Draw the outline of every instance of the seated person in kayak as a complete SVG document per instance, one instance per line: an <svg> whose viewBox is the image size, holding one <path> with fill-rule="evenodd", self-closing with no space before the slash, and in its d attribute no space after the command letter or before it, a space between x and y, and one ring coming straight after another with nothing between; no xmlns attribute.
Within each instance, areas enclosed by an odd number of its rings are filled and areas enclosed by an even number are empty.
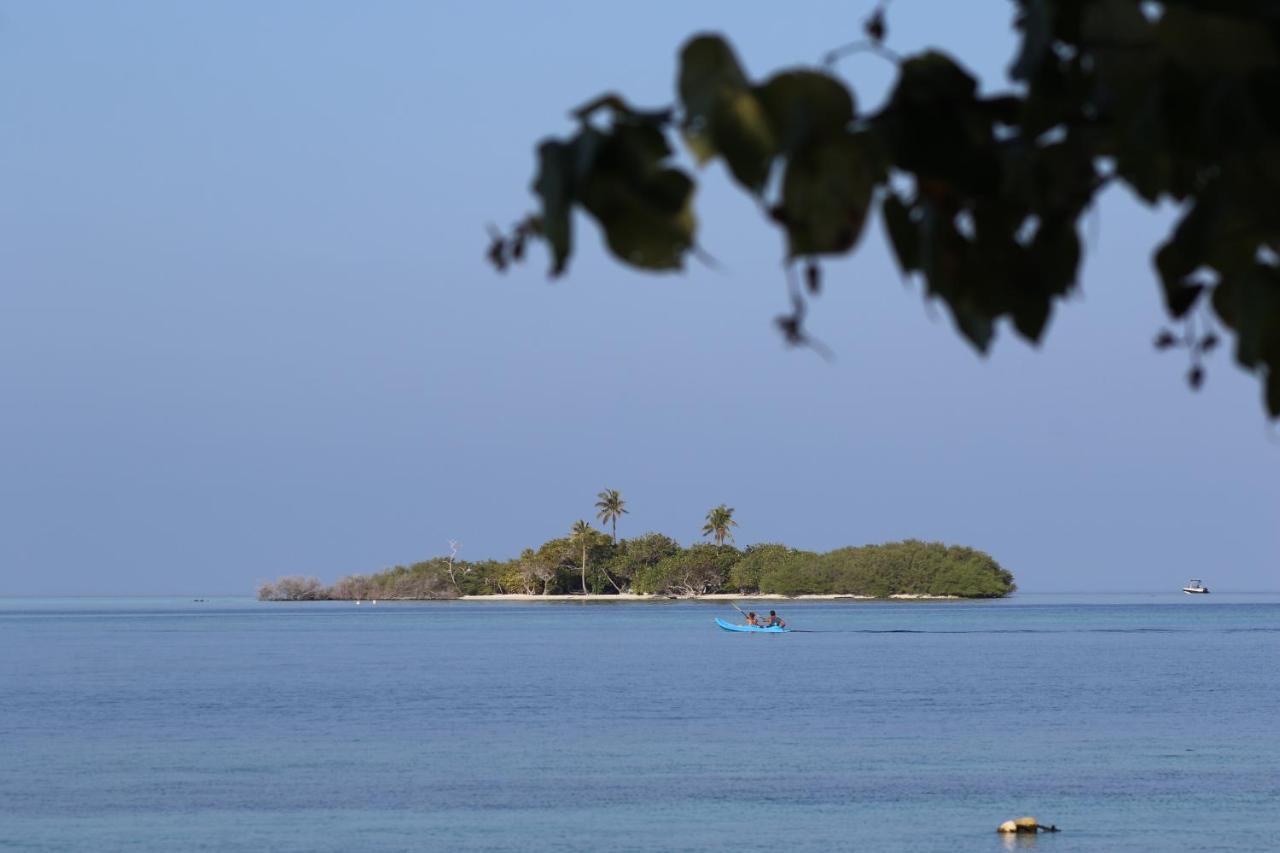
<svg viewBox="0 0 1280 853"><path fill-rule="evenodd" d="M767 621L765 622L764 627L775 627L786 628L786 623L777 614L775 610L771 610Z"/></svg>
<svg viewBox="0 0 1280 853"><path fill-rule="evenodd" d="M745 614L746 625L761 627L762 623L757 615L753 611Z"/></svg>

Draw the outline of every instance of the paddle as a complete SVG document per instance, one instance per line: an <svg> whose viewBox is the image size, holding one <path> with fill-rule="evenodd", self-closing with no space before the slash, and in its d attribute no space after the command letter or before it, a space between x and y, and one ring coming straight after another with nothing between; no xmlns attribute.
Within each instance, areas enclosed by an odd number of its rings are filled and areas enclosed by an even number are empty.
<svg viewBox="0 0 1280 853"><path fill-rule="evenodd" d="M730 602L731 606L745 617L748 614L744 611L731 601Z"/></svg>
<svg viewBox="0 0 1280 853"><path fill-rule="evenodd" d="M740 608L734 602L730 601L730 605L741 614L745 617L747 613Z"/></svg>

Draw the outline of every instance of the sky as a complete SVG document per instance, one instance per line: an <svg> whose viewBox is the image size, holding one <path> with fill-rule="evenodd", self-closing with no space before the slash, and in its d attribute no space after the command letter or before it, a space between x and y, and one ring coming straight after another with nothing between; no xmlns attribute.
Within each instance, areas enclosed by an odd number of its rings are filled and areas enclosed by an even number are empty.
<svg viewBox="0 0 1280 853"><path fill-rule="evenodd" d="M878 220L850 260L830 264L808 326L837 355L832 363L783 345L771 321L786 309L781 237L715 163L699 172L700 241L720 264L663 276L629 271L607 257L594 224L577 221L577 252L567 277L549 283L540 246L526 265L500 276L484 263L487 224L508 225L532 209L533 146L544 136L571 132L567 110L608 89L653 107L673 102L676 50L694 31L726 33L752 76L816 62L829 49L857 37L871 2L748 3L450 2L0 2L0 595L251 594L259 581L290 573L334 578L443 554L455 538L463 559L504 558L566 532L605 487L620 489L629 507L620 535L659 530L691 544L710 506L734 506L739 545L776 540L814 551L912 537L980 547L1013 572L1023 591L1172 591L1194 576L1221 590L1280 590L1280 433L1264 416L1258 383L1218 351L1199 394L1185 387L1186 357L1152 349L1164 315L1149 254L1177 216L1110 189L1087 219L1081 292L1059 308L1039 349L1020 342L1006 325L985 359L958 338L944 309L896 273ZM999 92L1014 45L1008 0L943 3L902 0L889 7L889 45L903 54L939 43ZM866 110L879 104L895 71L885 60L860 54L838 68Z"/></svg>

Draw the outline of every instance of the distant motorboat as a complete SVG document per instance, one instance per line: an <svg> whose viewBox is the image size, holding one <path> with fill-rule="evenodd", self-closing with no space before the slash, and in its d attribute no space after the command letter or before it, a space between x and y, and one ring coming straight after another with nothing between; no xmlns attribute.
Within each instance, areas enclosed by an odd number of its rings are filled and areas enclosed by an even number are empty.
<svg viewBox="0 0 1280 853"><path fill-rule="evenodd" d="M1211 591L1201 583L1201 579L1190 579L1188 585L1182 588L1182 592L1189 594L1207 594Z"/></svg>

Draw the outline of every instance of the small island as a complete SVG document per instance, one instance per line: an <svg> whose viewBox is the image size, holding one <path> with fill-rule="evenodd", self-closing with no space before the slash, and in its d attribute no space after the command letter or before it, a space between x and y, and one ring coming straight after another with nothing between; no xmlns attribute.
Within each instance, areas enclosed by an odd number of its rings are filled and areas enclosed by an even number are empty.
<svg viewBox="0 0 1280 853"><path fill-rule="evenodd" d="M997 598L1015 591L1014 577L989 555L973 548L914 540L842 548L820 554L774 543L756 544L741 550L732 544L735 510L722 503L707 512L701 534L712 541L685 547L662 533L649 533L630 539L617 538L617 521L629 512L618 490L606 489L598 494L596 517L612 531L597 530L584 520L575 521L568 535L525 550L515 559L469 561L457 559L458 543L450 541L450 554L373 573L346 576L327 588L318 578L294 575L259 585L258 599L273 601L359 600L428 600L494 597L549 599L555 597L666 598L745 597L902 598Z"/></svg>

